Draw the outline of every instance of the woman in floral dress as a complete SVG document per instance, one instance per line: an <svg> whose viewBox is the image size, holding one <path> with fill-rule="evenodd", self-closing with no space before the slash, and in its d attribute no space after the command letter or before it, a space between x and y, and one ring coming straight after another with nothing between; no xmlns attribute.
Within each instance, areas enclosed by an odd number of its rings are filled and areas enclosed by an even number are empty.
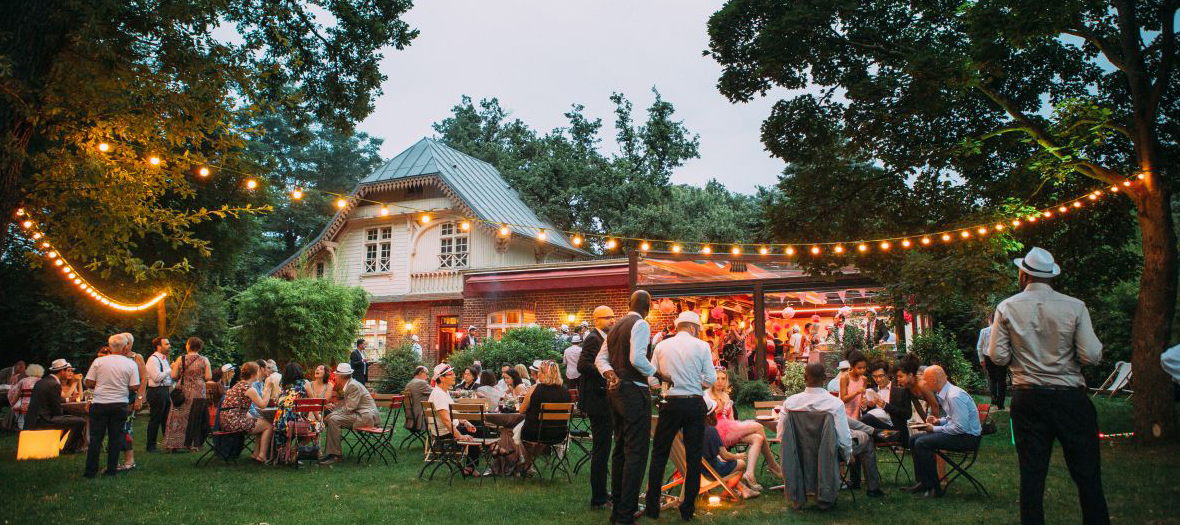
<svg viewBox="0 0 1180 525"><path fill-rule="evenodd" d="M252 434L260 434L257 449L252 459L258 462L266 462L268 455L274 427L270 422L250 415L248 410L252 407L265 408L267 403L252 385L259 373L259 368L256 363L248 362L242 366L238 382L227 392L223 400L220 415L221 430L225 432L246 432Z"/></svg>
<svg viewBox="0 0 1180 525"><path fill-rule="evenodd" d="M307 388L308 383L304 380L301 367L295 363L287 363L282 376L282 382L283 390L277 403L278 409L275 418L275 431L274 438L279 463L295 464L297 461L299 441L295 435L298 421L308 422L307 413L296 413L294 409L296 400L308 398Z"/></svg>
<svg viewBox="0 0 1180 525"><path fill-rule="evenodd" d="M211 372L207 358L199 354L204 344L199 338L192 337L186 341L186 354L176 359L172 365L172 376L177 385L184 392L185 402L179 406L173 406L170 411L166 426L163 447L171 451L188 450L197 450L203 443L204 433L199 422L190 429L190 422L194 419L191 412L196 409L198 414L205 415L206 397L206 381L211 379Z"/></svg>

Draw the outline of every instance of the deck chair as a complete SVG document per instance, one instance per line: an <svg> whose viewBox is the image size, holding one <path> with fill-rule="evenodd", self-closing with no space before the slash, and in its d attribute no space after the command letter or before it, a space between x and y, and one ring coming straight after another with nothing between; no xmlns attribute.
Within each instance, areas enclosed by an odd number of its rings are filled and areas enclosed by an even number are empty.
<svg viewBox="0 0 1180 525"><path fill-rule="evenodd" d="M972 475L968 471L975 462L979 447L977 446L974 450L965 451L936 450L936 454L946 463L946 471L940 480L945 491L957 479L962 478L971 483L977 491L986 497L990 496L983 485ZM990 415L990 404L977 404L981 428Z"/></svg>
<svg viewBox="0 0 1180 525"><path fill-rule="evenodd" d="M480 465L471 461L466 453L473 447L479 449L485 467L491 467L492 447L498 442L498 438L464 435L457 438L456 444L460 451L460 464L466 468L470 468L477 473L481 471ZM482 432L486 427L485 416L489 403L480 403L455 403L451 405L452 424L460 420L468 422ZM460 470L461 475L468 476Z"/></svg>
<svg viewBox="0 0 1180 525"><path fill-rule="evenodd" d="M558 471L564 472L567 477L567 481L572 482L572 469L569 459L570 431L569 427L574 403L542 403L540 407L538 433L538 441L522 440L522 444L526 445L531 451L539 449L542 453L534 458L545 458L545 464L543 468L550 470L550 480L555 479ZM537 468L538 472L543 478L544 473L542 468Z"/></svg>
<svg viewBox="0 0 1180 525"><path fill-rule="evenodd" d="M402 411L404 396L388 394L374 394L373 397L378 409L386 408L386 415L383 423L377 426L359 427L353 429L358 438L357 446L360 450L357 459L358 464L366 459L380 458L388 466L387 452L392 458L394 463L397 463L397 450L391 443L396 430L397 420Z"/></svg>
<svg viewBox="0 0 1180 525"><path fill-rule="evenodd" d="M441 428L435 415L435 410L432 403L428 401L422 401L422 408L427 428L426 437L426 447L424 455L424 464L418 475L419 479L423 479L427 470L430 469L429 479L433 479L438 470L445 467L449 472L448 482L453 481L454 474L462 469L459 462L462 451L453 437L453 428Z"/></svg>
<svg viewBox="0 0 1180 525"><path fill-rule="evenodd" d="M662 486L660 506L661 510L678 507L685 497L690 496L685 493L684 474L687 470L687 461L682 432L678 432L672 444L669 455L669 459L674 468L674 472L666 483ZM733 487L738 481L743 472L736 469L726 476L720 476L705 459L701 457L701 478L699 492L695 497L720 489L721 495L735 501L741 501L741 496ZM677 487L681 488L677 494L672 491Z"/></svg>
<svg viewBox="0 0 1180 525"><path fill-rule="evenodd" d="M1133 393L1128 387L1130 383L1132 372L1131 363L1123 361L1117 361L1109 377L1104 381L1100 387L1091 389L1093 393L1092 396L1096 396L1101 393L1104 394L1109 394L1108 397L1112 397L1120 392L1126 392L1129 398Z"/></svg>

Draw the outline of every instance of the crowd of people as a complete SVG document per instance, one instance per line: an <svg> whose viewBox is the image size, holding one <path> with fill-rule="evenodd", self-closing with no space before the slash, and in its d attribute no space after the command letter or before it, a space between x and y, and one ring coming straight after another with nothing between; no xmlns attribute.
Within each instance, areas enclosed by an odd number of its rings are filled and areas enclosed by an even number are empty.
<svg viewBox="0 0 1180 525"><path fill-rule="evenodd" d="M755 475L759 465L787 484L802 477L796 450L784 445L781 461L776 460L764 421L738 419L729 387L734 369L726 364L724 346L745 343L742 326L723 334L709 333L696 311L682 310L669 329L654 335L647 321L651 296L642 289L632 294L627 314L618 317L608 305L594 308L592 322L554 330L561 359L501 366L499 374L478 364L457 371L449 363L418 367L405 388L406 427L442 439L485 438L490 429L451 415L457 397L481 399L490 407L514 410L523 416L512 430L516 450L492 449L494 457L516 455L519 468L527 472L532 453L522 445L564 438L544 435L540 407L547 403L570 403L576 389L578 409L590 421L590 508L609 509L611 523L632 523L642 515L658 518L665 467L677 438L683 446L685 494L677 509L683 519L693 518L703 464L722 477L741 472L732 485L745 498L757 497L764 489ZM296 464L303 446L316 434L299 430L309 425L322 426L325 439L319 463L326 466L343 460L342 431L380 425L381 414L368 388L364 341L359 339L349 362L313 365L309 377L298 363L287 363L281 372L273 359L215 366L202 353L203 341L191 336L175 357L168 338L155 338L148 359L133 350L132 335L113 334L82 376L63 358L44 366L20 362L0 372L18 429L60 429L68 434L64 453L87 451L83 477L97 476L104 439L107 451L105 476L134 469L132 419L145 402L149 408L145 450L158 453L157 438L162 432L163 450L176 453L200 450L211 430L257 435L253 462ZM1083 303L1053 290L1048 283L1061 272L1047 251L1036 248L1016 262L1023 291L999 304L979 340L977 357L989 373L994 405L1004 407L1007 372L1013 376L1011 416L1020 468L1020 512L1023 523L1043 523L1043 491L1053 441L1061 441L1070 472L1079 489L1085 523L1109 522L1101 481L1095 411L1085 394L1080 364L1099 362L1102 351ZM801 413L819 415L829 422L836 442L837 461L846 464L849 489L865 488L868 497L884 497L875 455L878 442L909 449L917 483L903 490L931 499L942 496L937 457L940 451L971 451L980 447L982 425L975 401L936 364L925 366L911 353L889 363L851 351L830 378L824 364L811 360L805 367L806 389L785 398L771 426L779 440L803 431L792 418ZM815 325L793 328L781 343L784 358L805 354L818 339ZM863 331L869 341L884 342L894 336L871 312ZM476 470L481 447L468 447L464 475L488 475ZM325 399L326 411L309 413L295 409L299 399ZM838 315L829 335L843 337L843 317ZM833 501L817 493L817 507L831 507ZM638 505L645 474L647 507ZM425 402L434 408L430 420L421 408ZM658 416L652 430L653 392Z"/></svg>

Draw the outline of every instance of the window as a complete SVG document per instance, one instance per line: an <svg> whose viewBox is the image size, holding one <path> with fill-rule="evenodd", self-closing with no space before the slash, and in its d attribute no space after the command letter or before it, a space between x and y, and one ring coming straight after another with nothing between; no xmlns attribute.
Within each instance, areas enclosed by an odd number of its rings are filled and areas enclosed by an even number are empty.
<svg viewBox="0 0 1180 525"><path fill-rule="evenodd" d="M487 325L488 333L488 337L496 340L500 339L505 331L509 329L528 325L535 324L535 313L528 310L503 310L492 313L488 317L488 321Z"/></svg>
<svg viewBox="0 0 1180 525"><path fill-rule="evenodd" d="M381 227L379 228L370 228L365 230L364 259L364 273L390 272L392 227Z"/></svg>
<svg viewBox="0 0 1180 525"><path fill-rule="evenodd" d="M315 263L315 278L323 278L325 273L325 264L323 261Z"/></svg>
<svg viewBox="0 0 1180 525"><path fill-rule="evenodd" d="M365 319L362 325L361 336L366 342L366 357L374 360L382 358L384 356L386 345L387 321L382 319Z"/></svg>
<svg viewBox="0 0 1180 525"><path fill-rule="evenodd" d="M440 268L464 268L468 267L469 239L467 233L462 231L453 221L440 224Z"/></svg>

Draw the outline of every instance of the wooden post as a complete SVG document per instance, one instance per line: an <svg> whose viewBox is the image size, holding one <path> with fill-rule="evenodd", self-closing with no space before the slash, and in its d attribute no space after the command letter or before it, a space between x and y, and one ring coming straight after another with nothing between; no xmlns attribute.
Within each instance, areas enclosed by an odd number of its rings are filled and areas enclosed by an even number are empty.
<svg viewBox="0 0 1180 525"><path fill-rule="evenodd" d="M904 309L901 304L895 303L894 308L893 322L895 334L896 343L895 350L899 355L906 353L907 349L906 340L906 325L904 315Z"/></svg>
<svg viewBox="0 0 1180 525"><path fill-rule="evenodd" d="M158 337L166 337L166 313L165 300L162 299L157 302L157 321Z"/></svg>
<svg viewBox="0 0 1180 525"><path fill-rule="evenodd" d="M767 376L766 345L766 329L764 295L761 283L756 283L754 287L754 324L756 339L756 378L759 380L765 380Z"/></svg>

